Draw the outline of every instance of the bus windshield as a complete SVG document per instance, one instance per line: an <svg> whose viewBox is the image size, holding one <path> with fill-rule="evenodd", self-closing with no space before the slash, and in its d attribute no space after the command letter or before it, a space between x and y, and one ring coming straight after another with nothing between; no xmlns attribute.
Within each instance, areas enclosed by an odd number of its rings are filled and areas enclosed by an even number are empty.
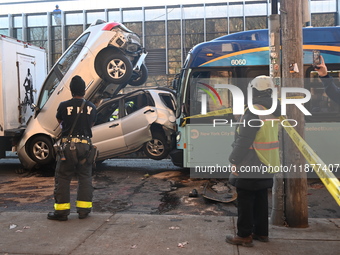
<svg viewBox="0 0 340 255"><path fill-rule="evenodd" d="M232 95L228 89L219 87L219 85L226 84L233 84L233 75L232 71L224 70L198 70L191 72L189 79L189 93L190 93L188 102L190 111L188 115L192 116L195 115L214 111L229 108L232 106Z"/></svg>

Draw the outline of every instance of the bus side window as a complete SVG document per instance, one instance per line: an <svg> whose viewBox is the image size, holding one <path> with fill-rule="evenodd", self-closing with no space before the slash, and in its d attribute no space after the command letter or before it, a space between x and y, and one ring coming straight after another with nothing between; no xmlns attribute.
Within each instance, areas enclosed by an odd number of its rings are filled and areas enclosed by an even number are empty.
<svg viewBox="0 0 340 255"><path fill-rule="evenodd" d="M316 71L312 71L310 74L309 87L311 94L311 99L309 105L309 109L313 116L313 113L317 114L320 113L331 113L329 114L339 113L339 106L329 98L325 92L324 87L322 82L318 76ZM329 74L334 77L334 83L338 86L340 86L340 83L338 78L340 73L340 71L330 71Z"/></svg>
<svg viewBox="0 0 340 255"><path fill-rule="evenodd" d="M336 86L337 84L337 87L340 87L340 70L332 70L331 69L330 74L333 78L333 80ZM330 111L339 112L339 105L334 102L335 101L330 100L329 105L330 105L330 109L333 109Z"/></svg>
<svg viewBox="0 0 340 255"><path fill-rule="evenodd" d="M328 112L329 110L328 106L327 97L325 97L324 88L320 86L322 86L322 84L317 83L317 85L312 84L310 92L311 92L311 96L310 109L311 113L322 112Z"/></svg>

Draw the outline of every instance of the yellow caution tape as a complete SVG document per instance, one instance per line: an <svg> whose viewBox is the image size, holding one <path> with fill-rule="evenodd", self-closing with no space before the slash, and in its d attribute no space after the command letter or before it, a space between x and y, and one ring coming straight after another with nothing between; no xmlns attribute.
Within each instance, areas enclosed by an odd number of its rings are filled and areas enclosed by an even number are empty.
<svg viewBox="0 0 340 255"><path fill-rule="evenodd" d="M286 97L286 99L302 99L306 97L303 96L289 96L291 97ZM281 98L277 98L280 100L281 100Z"/></svg>
<svg viewBox="0 0 340 255"><path fill-rule="evenodd" d="M298 133L289 123L290 122L286 121L284 127L286 131L305 158L307 162L311 165L327 189L339 205L340 207L340 183L334 174L330 171L328 167L314 151L305 141ZM281 115L280 120L282 121L287 120Z"/></svg>
<svg viewBox="0 0 340 255"><path fill-rule="evenodd" d="M233 108L225 108L227 109L223 109L209 112L205 114L202 114L190 116L183 118L184 121L183 122L181 125L181 127L184 127L186 124L186 120L192 118L199 118L215 116L223 115L227 114L231 114L233 112L232 109Z"/></svg>

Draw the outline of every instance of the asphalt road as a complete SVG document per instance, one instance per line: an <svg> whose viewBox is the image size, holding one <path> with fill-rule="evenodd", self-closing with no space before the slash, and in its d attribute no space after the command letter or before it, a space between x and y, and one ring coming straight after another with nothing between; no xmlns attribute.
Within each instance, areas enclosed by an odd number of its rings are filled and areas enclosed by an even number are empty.
<svg viewBox="0 0 340 255"><path fill-rule="evenodd" d="M207 183L211 186L226 187L227 180L223 179L212 180L204 179L191 179L188 170L179 168L173 165L170 160L155 161L148 159L113 159L104 161L95 171L93 178L94 191L93 210L95 212L146 214L189 215L237 216L237 202L223 203L210 200L202 196L204 188ZM53 199L54 177L42 170L33 172L24 172L17 158L0 159L0 212L26 211L33 212L48 212L53 210ZM309 218L340 218L340 212L339 207L325 188L321 181L317 179L308 179L308 192ZM77 182L72 180L72 205L74 204ZM198 197L189 197L189 193L195 188L198 192ZM74 206L70 211L75 212ZM270 198L271 202L271 193L269 193Z"/></svg>

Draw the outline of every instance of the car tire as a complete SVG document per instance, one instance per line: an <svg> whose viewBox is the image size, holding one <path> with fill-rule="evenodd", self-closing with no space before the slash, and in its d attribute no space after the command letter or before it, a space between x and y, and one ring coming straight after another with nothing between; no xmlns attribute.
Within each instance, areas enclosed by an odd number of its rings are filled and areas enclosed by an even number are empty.
<svg viewBox="0 0 340 255"><path fill-rule="evenodd" d="M152 135L152 140L151 140L147 142L143 145L143 150L146 156L149 158L156 160L160 160L165 158L169 155L170 148L167 142L166 136L158 132Z"/></svg>
<svg viewBox="0 0 340 255"><path fill-rule="evenodd" d="M32 139L29 143L27 150L29 155L33 161L34 161L39 165L45 165L49 164L56 159L54 157L53 145L51 139L45 136L37 136Z"/></svg>
<svg viewBox="0 0 340 255"><path fill-rule="evenodd" d="M139 72L134 71L131 80L129 82L130 85L135 86L139 86L143 84L147 81L148 76L148 72L147 67L143 64L142 64Z"/></svg>
<svg viewBox="0 0 340 255"><path fill-rule="evenodd" d="M127 83L131 78L133 70L132 64L130 60L124 55L120 53L115 53L104 57L101 63L102 78L108 82L116 84L120 84Z"/></svg>

